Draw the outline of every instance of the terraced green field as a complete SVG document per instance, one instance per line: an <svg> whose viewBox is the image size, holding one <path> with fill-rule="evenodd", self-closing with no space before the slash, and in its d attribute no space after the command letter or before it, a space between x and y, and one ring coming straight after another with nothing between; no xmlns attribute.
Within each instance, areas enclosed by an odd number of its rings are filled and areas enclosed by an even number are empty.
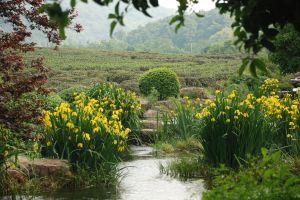
<svg viewBox="0 0 300 200"><path fill-rule="evenodd" d="M142 53L132 52L111 52L94 49L70 49L62 48L58 50L54 50L50 48L40 48L32 53L26 54L26 58L29 59L40 56L45 57L45 65L50 69L48 86L60 90L70 87L79 85L86 86L94 82L109 81L115 82L127 89L137 90L137 82L139 75L151 68L162 67L167 67L172 69L179 75L182 86L209 86L213 87L221 81L225 79L230 75L236 73L241 63L241 55L189 55L167 54L160 54L141 52Z"/></svg>

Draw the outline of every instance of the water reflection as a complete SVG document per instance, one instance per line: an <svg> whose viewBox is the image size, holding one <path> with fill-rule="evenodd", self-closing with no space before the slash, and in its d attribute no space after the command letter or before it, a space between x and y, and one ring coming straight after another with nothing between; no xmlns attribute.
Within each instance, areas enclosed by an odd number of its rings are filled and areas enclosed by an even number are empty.
<svg viewBox="0 0 300 200"><path fill-rule="evenodd" d="M187 182L183 182L165 175L160 174L159 167L160 163L164 164L170 160L170 158L156 158L152 156L153 152L151 147L132 147L132 154L133 158L131 161L123 162L120 166L120 168L124 168L123 171L124 176L120 181L120 185L117 192L115 188L97 187L99 188L71 191L61 191L55 194L51 194L51 196L44 196L34 197L35 200L50 200L54 199L59 200L92 200L96 199L105 200L201 200L201 194L204 190L203 185L201 180ZM18 199L29 199L19 197Z"/></svg>
<svg viewBox="0 0 300 200"><path fill-rule="evenodd" d="M182 182L178 180L165 175L160 174L159 167L160 163L164 164L171 159L166 158L162 158L158 159L150 156L152 151L151 147L132 147L133 155L135 159L131 161L122 163L121 167L124 167L125 176L121 182L120 189L120 199L123 200L191 200L196 200L201 199L201 193L204 191L202 181L198 180L199 181Z"/></svg>

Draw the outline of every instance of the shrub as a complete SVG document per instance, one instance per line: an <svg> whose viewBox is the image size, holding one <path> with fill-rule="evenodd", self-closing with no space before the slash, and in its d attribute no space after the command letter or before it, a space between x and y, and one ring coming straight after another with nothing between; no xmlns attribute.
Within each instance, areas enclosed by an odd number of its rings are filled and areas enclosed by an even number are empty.
<svg viewBox="0 0 300 200"><path fill-rule="evenodd" d="M188 97L194 99L199 98L204 99L202 98L207 98L208 96L207 92L204 88L198 87L188 87L180 89L180 96L183 97L187 96Z"/></svg>
<svg viewBox="0 0 300 200"><path fill-rule="evenodd" d="M231 91L235 90L241 95L246 95L250 92L254 93L256 95L257 90L260 86L265 78L266 77L259 76L261 77L257 78L248 75L244 75L238 76L240 75L233 75L235 76L231 76L224 84L225 92L229 94Z"/></svg>
<svg viewBox="0 0 300 200"><path fill-rule="evenodd" d="M159 98L159 92L153 87L150 92L150 93L147 97L147 99L152 106L153 104L154 106L155 102L156 104Z"/></svg>
<svg viewBox="0 0 300 200"><path fill-rule="evenodd" d="M245 159L247 154L255 155L261 147L275 145L279 147L285 147L290 152L299 153L299 121L299 98L294 100L288 95L281 99L273 92L278 88L276 79L266 79L261 88L264 95L257 97L250 93L244 98L239 97L235 91L226 96L219 91L214 101L210 100L206 101L200 112L195 115L199 120L199 125L201 128L201 138L204 150L204 155L207 161L215 167L222 163L235 168L239 166L238 159Z"/></svg>
<svg viewBox="0 0 300 200"><path fill-rule="evenodd" d="M133 78L134 78L132 72L123 70L118 70L120 71L113 71L109 73L112 73L107 76L107 81L112 82L118 83L119 84L124 81L129 80Z"/></svg>
<svg viewBox="0 0 300 200"><path fill-rule="evenodd" d="M42 107L46 110L51 110L51 111L53 110L62 103L65 101L56 93L51 93L47 95L44 100L45 100L45 105Z"/></svg>
<svg viewBox="0 0 300 200"><path fill-rule="evenodd" d="M27 53L34 52L36 43L30 41L31 34L33 30L39 31L48 36L48 41L56 45L60 45L60 39L58 30L58 25L46 20L47 16L46 12L39 12L45 4L41 1L29 2L25 0L22 0L17 3L13 3L10 1L1 1L0 8L1 24L5 24L5 26L10 28L1 28L0 39L1 43L0 52L0 111L0 124L4 127L13 130L17 132L21 132L23 136L29 137L33 130L29 124L33 121L37 120L41 115L40 111L39 102L35 102L33 98L29 105L21 105L19 101L22 96L32 92L37 92L42 93L46 91L44 87L47 80L47 71L44 66L42 57L37 57L34 59L30 59L30 55L26 60L22 57ZM66 19L73 15L67 11L66 14ZM70 21L66 20L71 23L73 17L70 17ZM8 104L16 104L12 106L8 106ZM22 20L26 18L28 20Z"/></svg>
<svg viewBox="0 0 300 200"><path fill-rule="evenodd" d="M156 140L159 141L168 141L170 138L175 139L187 139L195 136L199 138L199 130L198 121L195 119L196 109L193 104L192 106L190 101L187 96L184 99L184 103L176 102L175 100L175 109L170 112L167 112L163 114L162 119L162 125L158 131L156 135ZM199 103L198 100L197 103Z"/></svg>
<svg viewBox="0 0 300 200"><path fill-rule="evenodd" d="M0 197L7 194L10 188L8 177L7 170L9 166L9 160L12 160L12 158L17 156L18 152L17 148L14 145L14 140L15 142L14 136L15 136L10 130L0 127Z"/></svg>
<svg viewBox="0 0 300 200"><path fill-rule="evenodd" d="M32 93L27 93L27 94L22 96L19 101L18 103L23 106L32 104L33 100L34 102L38 102L40 108L39 111L40 112L42 113L43 110L52 110L57 107L60 103L64 102L64 101L57 93L51 92L53 93L44 94L40 94L36 92L30 92Z"/></svg>
<svg viewBox="0 0 300 200"><path fill-rule="evenodd" d="M128 80L122 81L119 85L120 87L127 91L131 91L136 93L140 92L139 91L137 80L136 80L130 79L132 80Z"/></svg>
<svg viewBox="0 0 300 200"><path fill-rule="evenodd" d="M71 87L63 90L59 92L59 96L64 100L70 103L74 102L74 97L77 93L78 94L82 92L84 92L88 89L86 87L82 86L78 86L74 87Z"/></svg>
<svg viewBox="0 0 300 200"><path fill-rule="evenodd" d="M180 83L179 85L179 80L175 72L171 71L170 69L164 68L155 68L157 69L152 69L142 75L139 80L139 88L142 94L147 95L149 95L153 87L158 91L160 95L159 98L161 100L165 99L168 97L177 97L179 93Z"/></svg>
<svg viewBox="0 0 300 200"><path fill-rule="evenodd" d="M276 46L276 51L269 54L271 59L274 63L278 64L282 73L294 73L299 71L300 69L300 60L299 56L300 50L300 35L298 31L292 26L294 25L289 24L284 27L282 31L278 34L274 42L275 48Z"/></svg>
<svg viewBox="0 0 300 200"><path fill-rule="evenodd" d="M263 159L253 159L249 161L247 165L241 168L238 172L222 168L218 170L219 175L214 177L213 184L213 189L203 193L203 200L234 200L232 199L244 200L248 199L255 200L267 199L268 200L279 200L283 199L288 200L292 200L299 199L300 189L300 176L291 172L290 167L285 161L281 159L281 152L267 153L267 149L263 149Z"/></svg>
<svg viewBox="0 0 300 200"><path fill-rule="evenodd" d="M52 110L63 101L58 95L54 93L46 94L41 94L37 92L27 92L29 93L25 93L17 100L19 101L14 101L6 102L6 107L7 107L12 110L15 110L15 115L19 115L19 111L18 108L22 107L27 109L26 112L29 115L34 116L36 117L31 117L31 120L27 119L26 121L18 122L18 130L15 129L13 124L15 119L11 119L10 126L12 131L19 133L20 136L24 138L30 138L34 137L34 134L36 131L37 126L41 124L39 119L43 116L42 115L43 110ZM24 134L22 133L25 133L31 129L30 133Z"/></svg>
<svg viewBox="0 0 300 200"><path fill-rule="evenodd" d="M45 102L44 95L40 94L36 92L28 92L23 94L17 99L19 100L14 100L2 102L0 100L0 104L5 103L2 108L6 108L7 110L14 111L14 115L5 115L5 113L1 113L6 116L4 117L8 119L7 124L1 124L7 122L0 120L0 124L4 126L6 128L18 133L24 138L31 138L34 131L33 127L35 126L33 125L39 124L39 120L42 115L42 111L44 106L45 106ZM26 108L26 112L22 113L21 110L25 109L23 108ZM23 120L20 120L20 117L16 115L22 115ZM19 124L16 127L15 123Z"/></svg>
<svg viewBox="0 0 300 200"><path fill-rule="evenodd" d="M103 102L103 109L109 111L115 109L121 109L124 111L120 113L120 119L124 127L129 128L134 132L138 131L140 127L139 112L140 114L141 104L137 100L134 92L127 91L127 92L113 84L103 83L101 84L95 84L87 91L87 95L92 98L96 99Z"/></svg>
<svg viewBox="0 0 300 200"><path fill-rule="evenodd" d="M75 97L74 105L70 105L69 103L63 103L52 112L46 111L43 119L46 129L46 133L44 139L44 143L46 147L46 154L52 156L64 159L68 159L75 165L86 166L93 169L98 169L108 163L116 163L119 159L121 154L125 149L128 135L131 130L123 126L121 119L121 114L126 111L121 107L117 107L114 103L110 102L110 109L107 109L108 100L102 99L98 100L87 97L83 92Z"/></svg>
<svg viewBox="0 0 300 200"><path fill-rule="evenodd" d="M248 96L246 95L250 93L248 92L250 92L248 88L245 84L241 83L242 84L231 84L225 87L224 93L227 95L229 95L233 90L237 91L237 92L239 95L245 97L243 96Z"/></svg>
<svg viewBox="0 0 300 200"><path fill-rule="evenodd" d="M13 146L10 145L9 140L11 138L11 134L9 130L4 128L0 127L0 168L4 167L8 158L12 157L15 153Z"/></svg>

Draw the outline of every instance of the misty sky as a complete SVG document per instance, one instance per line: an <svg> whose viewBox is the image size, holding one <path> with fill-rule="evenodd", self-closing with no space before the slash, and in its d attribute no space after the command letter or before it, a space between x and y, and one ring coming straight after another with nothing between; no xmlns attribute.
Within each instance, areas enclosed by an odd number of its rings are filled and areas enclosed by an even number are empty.
<svg viewBox="0 0 300 200"><path fill-rule="evenodd" d="M214 2L211 0L199 0L199 4L195 6L194 10L198 11L201 10L205 11L210 10L214 8L215 8ZM176 0L159 0L159 4L164 7L175 9L177 9L177 4Z"/></svg>

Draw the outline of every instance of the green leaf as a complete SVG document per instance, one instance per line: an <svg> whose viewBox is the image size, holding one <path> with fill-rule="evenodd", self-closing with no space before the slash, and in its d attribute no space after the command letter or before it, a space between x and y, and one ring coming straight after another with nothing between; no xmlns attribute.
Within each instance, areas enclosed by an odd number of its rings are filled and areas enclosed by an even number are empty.
<svg viewBox="0 0 300 200"><path fill-rule="evenodd" d="M266 73L268 73L268 71L265 64L262 60L255 58L257 59L255 59L252 61L253 63L256 67L257 68L262 71Z"/></svg>
<svg viewBox="0 0 300 200"><path fill-rule="evenodd" d="M48 11L49 5L50 4L46 4L42 5L39 9L39 12L42 13L46 11L47 9Z"/></svg>
<svg viewBox="0 0 300 200"><path fill-rule="evenodd" d="M269 40L265 38L262 38L261 43L264 47L273 52L274 52L276 48L275 47L273 43Z"/></svg>
<svg viewBox="0 0 300 200"><path fill-rule="evenodd" d="M176 22L179 21L183 20L181 19L183 18L179 15L174 16L170 21L169 24L171 25Z"/></svg>
<svg viewBox="0 0 300 200"><path fill-rule="evenodd" d="M269 28L271 29L267 29L264 31L265 35L266 35L272 39L276 38L274 37L280 32L278 30L274 28Z"/></svg>
<svg viewBox="0 0 300 200"><path fill-rule="evenodd" d="M119 24L123 26L125 26L123 19L123 16L120 16L118 19Z"/></svg>
<svg viewBox="0 0 300 200"><path fill-rule="evenodd" d="M196 16L200 18L200 17L204 17L204 15L202 14L199 13L201 12L194 12Z"/></svg>
<svg viewBox="0 0 300 200"><path fill-rule="evenodd" d="M62 39L66 39L65 30L65 26L61 25L59 25L59 35Z"/></svg>
<svg viewBox="0 0 300 200"><path fill-rule="evenodd" d="M119 15L119 8L120 2L118 2L115 7L115 12L118 17Z"/></svg>
<svg viewBox="0 0 300 200"><path fill-rule="evenodd" d="M175 28L175 33L176 31L176 34L182 25L182 23L178 23L180 24L177 24Z"/></svg>
<svg viewBox="0 0 300 200"><path fill-rule="evenodd" d="M256 66L254 62L253 63L253 59L250 64L250 72L252 76L257 77Z"/></svg>
<svg viewBox="0 0 300 200"><path fill-rule="evenodd" d="M240 67L238 72L240 76L241 75L242 75L246 68L250 60L248 59L250 58L247 58L243 59L243 61L241 66Z"/></svg>
<svg viewBox="0 0 300 200"><path fill-rule="evenodd" d="M261 147L261 152L263 156L264 159L267 155L268 151L267 149L263 147L262 149Z"/></svg>
<svg viewBox="0 0 300 200"><path fill-rule="evenodd" d="M280 160L281 156L281 152L279 151L277 151L271 155L272 159L274 162L278 162Z"/></svg>
<svg viewBox="0 0 300 200"><path fill-rule="evenodd" d="M110 37L112 37L113 32L117 24L117 21L113 21L112 23L111 21L110 30Z"/></svg>
<svg viewBox="0 0 300 200"><path fill-rule="evenodd" d="M150 0L150 4L155 7L159 6L158 0Z"/></svg>
<svg viewBox="0 0 300 200"><path fill-rule="evenodd" d="M70 3L72 8L74 8L76 5L76 0L71 0L71 2Z"/></svg>
<svg viewBox="0 0 300 200"><path fill-rule="evenodd" d="M116 15L111 13L111 14L108 15L108 19L116 19L118 17Z"/></svg>

